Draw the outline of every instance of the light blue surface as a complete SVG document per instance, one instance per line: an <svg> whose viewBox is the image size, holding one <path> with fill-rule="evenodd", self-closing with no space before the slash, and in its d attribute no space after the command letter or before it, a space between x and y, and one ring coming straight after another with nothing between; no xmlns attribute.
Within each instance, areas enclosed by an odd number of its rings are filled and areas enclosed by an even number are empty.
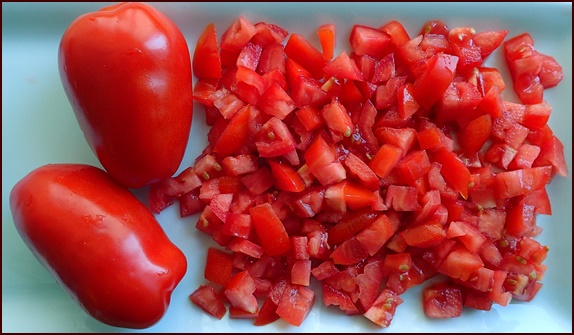
<svg viewBox="0 0 574 335"><path fill-rule="evenodd" d="M84 163L100 166L87 145L74 117L61 85L57 68L57 50L60 37L71 21L77 16L103 7L105 3L38 4L2 3L2 332L105 332L132 331L109 327L91 319L74 303L33 257L15 230L9 208L8 195L14 184L33 169L47 163L70 162ZM414 4L410 3L242 3L157 3L156 7L173 19L184 33L192 51L200 33L208 23L215 22L219 36L239 14L254 22L262 21L276 23L294 33L301 34L319 46L314 30L323 23L336 23L338 52L348 48L348 38L351 26L356 23L378 27L394 18L404 24L412 37L427 19L443 19L450 27L473 26L477 31L508 29L510 38L526 31L533 36L538 50L554 56L563 67L565 78L559 86L545 92L545 97L554 108L549 124L565 145L567 165L572 173L572 3L553 4L503 3ZM496 306L489 312L465 310L462 317L449 320L428 320L422 312L420 286L402 295L405 302L399 307L389 332L572 332L572 176L565 178L559 177L548 187L555 215L539 218L539 224L545 229L539 239L552 248L545 263L549 267L540 294L530 303L512 303L507 307ZM165 317L147 332L376 332L381 330L362 317L347 317L336 308L323 308L320 293L310 315L299 329L280 322L264 327L254 327L249 320L229 320L227 316L220 321L206 315L188 301L188 295L204 282L203 271L207 247L214 244L193 228L198 216L179 220L176 207L171 207L157 217L170 237L187 254L189 265L188 273L174 292L171 305ZM188 150L180 170L191 164L206 144L206 129L201 109L197 107ZM500 48L486 63L505 69ZM508 87L504 95L507 100L514 100L507 71L503 71Z"/></svg>

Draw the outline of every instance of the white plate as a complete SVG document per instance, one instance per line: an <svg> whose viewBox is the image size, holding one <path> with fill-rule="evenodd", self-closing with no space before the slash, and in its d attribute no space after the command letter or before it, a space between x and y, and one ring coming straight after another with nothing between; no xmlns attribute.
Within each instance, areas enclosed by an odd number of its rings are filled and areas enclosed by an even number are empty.
<svg viewBox="0 0 574 335"><path fill-rule="evenodd" d="M71 21L81 14L102 8L103 3L37 4L2 3L2 332L106 332L131 331L106 326L87 316L66 294L34 258L15 231L8 203L9 192L15 183L31 170L48 163L75 162L101 166L89 149L77 124L60 82L57 67L57 50L60 37ZM338 47L347 49L350 28L354 22L377 27L393 19L400 20L413 37L427 19L442 19L451 27L472 25L478 31L502 29L510 29L509 38L528 30L534 38L537 50L555 57L563 67L565 78L559 86L545 92L545 97L554 108L549 124L565 145L567 165L572 172L572 3L550 4L515 3L511 4L479 3L438 4L388 3L242 3L156 3L156 7L173 19L184 33L192 51L200 32L208 23L214 22L220 35L240 13L253 22L262 21L275 23L308 38L318 46L315 30L322 23L337 23ZM490 312L465 310L460 318L445 320L430 320L424 317L421 305L421 287L413 288L403 295L405 301L399 308L388 332L572 332L572 176L565 178L559 177L548 187L555 215L538 218L544 230L539 240L551 248L545 264L549 267L540 292L531 303L514 302L504 308L495 305ZM203 272L207 246L214 244L193 228L197 217L179 219L175 205L157 217L170 237L187 255L189 262L188 272L173 294L169 310L161 321L145 331L162 332L372 332L381 330L360 316L347 317L336 308L323 308L319 292L314 308L301 327L292 327L281 321L265 327L253 327L250 320L217 320L205 314L188 301L188 296L200 283L204 283ZM191 164L206 144L206 129L201 111L197 107L188 150L180 169ZM488 60L488 64L501 67L507 83L511 83L502 60L502 52L499 48ZM507 99L515 99L510 85L505 94Z"/></svg>

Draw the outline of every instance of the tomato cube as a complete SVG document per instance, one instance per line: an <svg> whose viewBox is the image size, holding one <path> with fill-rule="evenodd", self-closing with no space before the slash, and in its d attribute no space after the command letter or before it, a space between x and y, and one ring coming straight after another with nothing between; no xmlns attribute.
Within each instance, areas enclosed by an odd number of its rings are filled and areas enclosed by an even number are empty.
<svg viewBox="0 0 574 335"><path fill-rule="evenodd" d="M276 312L283 320L292 325L296 326L300 326L310 312L315 300L315 294L311 289L299 285L287 284L287 287L285 288L278 305Z"/></svg>
<svg viewBox="0 0 574 335"><path fill-rule="evenodd" d="M189 297L190 301L199 307L207 313L221 320L227 311L222 299L217 293L213 287L208 285L200 285Z"/></svg>

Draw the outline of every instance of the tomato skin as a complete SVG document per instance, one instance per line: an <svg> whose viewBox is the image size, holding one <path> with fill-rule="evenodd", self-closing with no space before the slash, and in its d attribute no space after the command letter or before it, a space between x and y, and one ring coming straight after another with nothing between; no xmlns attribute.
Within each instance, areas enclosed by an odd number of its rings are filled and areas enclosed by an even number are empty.
<svg viewBox="0 0 574 335"><path fill-rule="evenodd" d="M192 123L192 73L189 49L183 34L171 20L149 5L141 3L127 3L108 7L79 17L68 27L60 42L58 58L60 75L67 96L70 101L79 124L89 145L106 171L121 184L129 188L139 188L156 181L170 177L175 173L183 157Z"/></svg>
<svg viewBox="0 0 574 335"><path fill-rule="evenodd" d="M92 166L77 164L52 164L40 167L26 176L15 185L10 194L10 206L16 228L25 243L41 263L84 310L99 321L113 326L132 328L146 328L156 323L165 313L170 301L171 293L186 272L187 264L185 256L168 238L150 211L130 192L118 184L102 170Z"/></svg>

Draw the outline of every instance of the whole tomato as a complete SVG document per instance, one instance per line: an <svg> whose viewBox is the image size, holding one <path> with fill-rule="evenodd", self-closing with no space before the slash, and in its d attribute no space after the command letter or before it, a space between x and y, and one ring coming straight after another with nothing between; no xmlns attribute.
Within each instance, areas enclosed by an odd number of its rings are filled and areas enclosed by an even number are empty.
<svg viewBox="0 0 574 335"><path fill-rule="evenodd" d="M113 180L105 171L92 166L80 164L49 164L38 168L27 175L15 185L10 194L10 206L16 228L23 240L37 258L76 301L95 319L113 326L131 328L146 328L157 322L166 313L173 289L179 284L187 269L186 257L178 247L171 242L151 212L128 190Z"/></svg>
<svg viewBox="0 0 574 335"><path fill-rule="evenodd" d="M193 106L192 97L192 75L190 55L185 38L176 25L166 16L151 6L143 3L121 3L79 17L68 27L61 40L59 48L59 69L62 82L79 124L89 145L106 171L121 184L129 188L139 188L173 175L179 167L187 145L192 121Z"/></svg>

